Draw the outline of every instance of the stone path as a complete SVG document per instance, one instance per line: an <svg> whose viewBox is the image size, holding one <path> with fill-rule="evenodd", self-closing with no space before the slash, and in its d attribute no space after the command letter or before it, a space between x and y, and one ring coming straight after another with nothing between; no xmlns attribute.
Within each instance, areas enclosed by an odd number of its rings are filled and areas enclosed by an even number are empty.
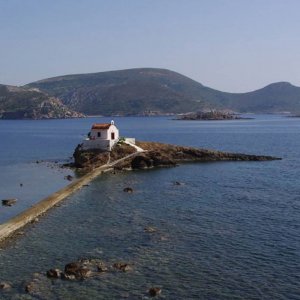
<svg viewBox="0 0 300 300"><path fill-rule="evenodd" d="M133 147L138 151L136 152L144 152L145 150L140 147L139 147L136 145L126 140L123 142Z"/></svg>
<svg viewBox="0 0 300 300"><path fill-rule="evenodd" d="M0 241L2 241L27 224L32 222L38 217L67 197L78 190L103 173L110 170L117 164L122 161L139 154L139 152L135 152L120 159L104 165L100 167L93 169L92 171L71 183L65 187L47 197L43 199L39 202L29 208L6 222L0 225Z"/></svg>

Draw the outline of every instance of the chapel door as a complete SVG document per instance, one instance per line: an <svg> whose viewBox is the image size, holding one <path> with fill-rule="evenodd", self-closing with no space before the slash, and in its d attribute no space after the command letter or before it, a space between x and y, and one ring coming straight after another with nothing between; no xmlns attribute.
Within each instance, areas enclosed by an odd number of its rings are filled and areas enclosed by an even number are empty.
<svg viewBox="0 0 300 300"><path fill-rule="evenodd" d="M113 131L111 134L111 140L114 140L115 138L115 133Z"/></svg>

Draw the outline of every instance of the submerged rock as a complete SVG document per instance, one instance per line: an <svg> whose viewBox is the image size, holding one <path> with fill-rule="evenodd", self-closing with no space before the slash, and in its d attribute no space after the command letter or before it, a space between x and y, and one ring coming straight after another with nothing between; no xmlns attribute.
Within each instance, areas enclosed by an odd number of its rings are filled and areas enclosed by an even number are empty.
<svg viewBox="0 0 300 300"><path fill-rule="evenodd" d="M62 274L62 271L58 269L51 269L47 271L46 274L48 278L61 278Z"/></svg>
<svg viewBox="0 0 300 300"><path fill-rule="evenodd" d="M13 198L9 199L3 199L2 201L2 205L5 206L10 206L14 205L17 201L17 200L16 198Z"/></svg>
<svg viewBox="0 0 300 300"><path fill-rule="evenodd" d="M157 229L153 227L149 226L148 226L144 228L144 232L150 233L154 233L157 232Z"/></svg>
<svg viewBox="0 0 300 300"><path fill-rule="evenodd" d="M161 294L162 290L161 288L157 287L151 287L148 292L150 293L148 294L152 297L154 297L160 294Z"/></svg>
<svg viewBox="0 0 300 300"><path fill-rule="evenodd" d="M74 177L70 175L68 175L64 177L66 178L64 179L71 181L75 178Z"/></svg>
<svg viewBox="0 0 300 300"><path fill-rule="evenodd" d="M45 293L45 290L48 290L51 285L51 284L45 275L40 273L34 273L33 276L32 280L28 283L25 284L25 291L30 294L39 298L40 297Z"/></svg>
<svg viewBox="0 0 300 300"><path fill-rule="evenodd" d="M131 193L133 192L133 189L131 187L127 187L123 189L124 192Z"/></svg>
<svg viewBox="0 0 300 300"><path fill-rule="evenodd" d="M0 282L0 290L6 290L11 288L11 284L7 282Z"/></svg>
<svg viewBox="0 0 300 300"><path fill-rule="evenodd" d="M104 265L102 264L97 266L97 270L102 273L103 273L108 271L108 268Z"/></svg>
<svg viewBox="0 0 300 300"><path fill-rule="evenodd" d="M67 264L65 267L65 275L69 276L71 275L75 276L76 279L84 279L91 276L92 275L92 271L83 264L80 262L74 262Z"/></svg>
<svg viewBox="0 0 300 300"><path fill-rule="evenodd" d="M113 266L114 268L124 272L127 272L132 270L132 267L130 265L126 263L122 263L118 262L119 263L115 263Z"/></svg>
<svg viewBox="0 0 300 300"><path fill-rule="evenodd" d="M64 273L62 273L61 278L61 279L68 280L76 280L76 276L75 275L71 275Z"/></svg>

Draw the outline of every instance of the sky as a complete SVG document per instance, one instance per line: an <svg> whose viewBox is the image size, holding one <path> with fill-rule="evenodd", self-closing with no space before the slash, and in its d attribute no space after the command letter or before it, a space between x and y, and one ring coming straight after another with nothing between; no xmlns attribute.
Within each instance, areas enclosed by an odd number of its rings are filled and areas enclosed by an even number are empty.
<svg viewBox="0 0 300 300"><path fill-rule="evenodd" d="M294 0L72 0L0 0L0 84L21 85L45 78L69 74L87 73L143 67L153 67L169 69L178 72L212 88L230 92L244 92L254 90L278 81L287 81L300 87L300 0Z"/></svg>

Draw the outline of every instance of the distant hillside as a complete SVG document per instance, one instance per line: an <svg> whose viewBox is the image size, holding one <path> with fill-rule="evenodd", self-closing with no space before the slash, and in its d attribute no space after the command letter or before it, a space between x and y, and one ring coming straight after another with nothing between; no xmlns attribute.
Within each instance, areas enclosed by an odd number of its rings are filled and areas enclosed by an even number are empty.
<svg viewBox="0 0 300 300"><path fill-rule="evenodd" d="M293 85L287 82L277 82L269 85L261 89L251 92L240 94L232 94L230 98L227 103L227 106L234 110L242 112L255 112L259 113L278 112L285 112L300 113L300 87L293 86Z"/></svg>
<svg viewBox="0 0 300 300"><path fill-rule="evenodd" d="M165 113L176 113L185 112L214 107L222 102L223 93L208 88L197 82L177 73L168 70L160 69L152 69L134 69L87 74L62 76L39 81L29 84L30 87L35 87L61 99L67 106L75 110L83 112L87 114L102 114L106 115L115 114L135 114L142 113L146 111L159 111Z"/></svg>
<svg viewBox="0 0 300 300"><path fill-rule="evenodd" d="M42 92L32 89L28 89L12 86L0 85L0 119L34 119L65 118L78 117L83 115L70 110L64 105L62 104L60 100L54 97L48 95Z"/></svg>
<svg viewBox="0 0 300 300"><path fill-rule="evenodd" d="M134 69L96 73L61 76L42 80L30 84L27 86L36 88L58 98L71 109L88 114L99 114L106 115L119 114L123 115L140 114L151 111L155 111L163 113L182 113L206 109L228 109L240 112L279 112L283 111L300 112L300 88L287 83L275 83L261 89L247 93L227 93L212 89L178 73L163 69L143 68L141 69Z"/></svg>

